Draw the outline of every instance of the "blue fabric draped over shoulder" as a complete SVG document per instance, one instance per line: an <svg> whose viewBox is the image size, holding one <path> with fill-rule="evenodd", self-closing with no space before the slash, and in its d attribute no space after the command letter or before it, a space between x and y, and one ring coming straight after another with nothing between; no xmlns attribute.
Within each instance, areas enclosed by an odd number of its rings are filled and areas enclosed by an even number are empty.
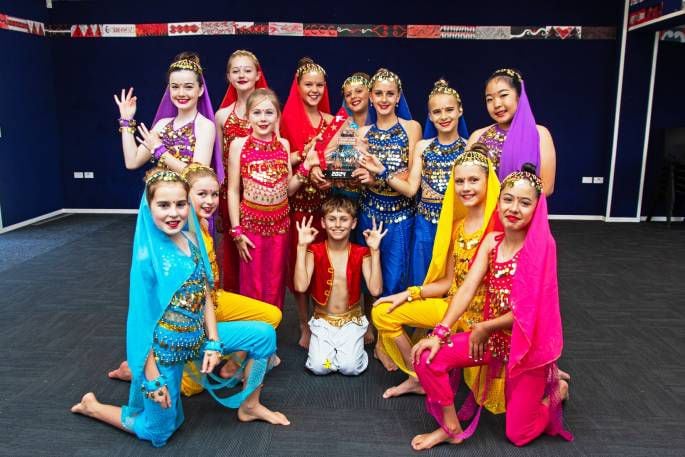
<svg viewBox="0 0 685 457"><path fill-rule="evenodd" d="M143 396L140 390L140 385L136 380L142 379L146 359L152 347L154 329L168 306L172 297L196 267L193 260L179 249L170 238L155 226L147 200L147 193L142 196L135 230L130 278L129 305L126 342L128 363L133 376L128 407L143 408ZM190 232L195 234L196 243L201 253L201 259L209 284L213 284L211 265L204 245L201 241L200 226L194 211L191 207L187 227Z"/></svg>

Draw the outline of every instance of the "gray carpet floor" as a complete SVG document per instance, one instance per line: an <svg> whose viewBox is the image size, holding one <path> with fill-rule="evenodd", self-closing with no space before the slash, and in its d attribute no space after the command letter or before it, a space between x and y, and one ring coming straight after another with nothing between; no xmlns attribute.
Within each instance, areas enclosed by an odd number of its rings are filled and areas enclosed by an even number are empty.
<svg viewBox="0 0 685 457"><path fill-rule="evenodd" d="M410 396L386 401L380 397L384 389L403 380L400 373L388 373L374 360L364 374L353 379L340 376L315 377L304 370L305 353L296 346L296 311L289 297L279 334L279 354L284 362L268 375L262 398L266 405L287 414L293 424L286 428L260 423L239 424L234 411L220 408L206 394L184 400L186 422L162 450L99 422L69 413L69 407L90 389L103 401L119 405L127 400L128 384L107 379L106 373L123 359L131 243L135 217L78 215L0 235L0 309L6 321L0 334L0 456L141 456L415 456L408 443L414 435L434 429L434 421L425 413L422 396ZM619 224L555 221L552 225L558 244L560 285L566 344L561 366L572 374L570 400L565 407L566 420L576 439L571 443L544 436L524 448L513 447L504 437L504 417L484 414L476 435L461 446L442 445L421 454L428 456L685 456L685 286L685 224Z"/></svg>

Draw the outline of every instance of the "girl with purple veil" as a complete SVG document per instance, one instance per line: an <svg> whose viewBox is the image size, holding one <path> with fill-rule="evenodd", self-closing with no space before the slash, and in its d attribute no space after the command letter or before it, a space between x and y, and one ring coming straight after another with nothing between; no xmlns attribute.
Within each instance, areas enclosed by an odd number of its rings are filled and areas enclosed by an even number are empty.
<svg viewBox="0 0 685 457"><path fill-rule="evenodd" d="M518 71L508 68L495 71L486 82L485 97L486 106L489 114L496 123L474 131L467 142L467 149L477 142L485 144L489 151L488 157L492 162L500 180L512 172L519 170L524 163L531 163L537 167L537 172L544 184L544 193L548 196L553 193L556 169L556 154L554 144L549 130L541 125L537 125L529 103L523 78Z"/></svg>
<svg viewBox="0 0 685 457"><path fill-rule="evenodd" d="M220 182L224 180L224 171L221 161L221 151L216 134L213 110L204 78L199 56L195 53L183 52L175 57L167 72L168 84L150 129L144 124L138 125L134 118L137 106L137 97L133 95L133 87L126 91L122 89L120 97L113 95L120 111L119 128L121 135L126 169L137 169L152 160L159 166L178 172L192 162L198 162L213 167ZM140 135L137 139L140 144L136 145L135 131Z"/></svg>

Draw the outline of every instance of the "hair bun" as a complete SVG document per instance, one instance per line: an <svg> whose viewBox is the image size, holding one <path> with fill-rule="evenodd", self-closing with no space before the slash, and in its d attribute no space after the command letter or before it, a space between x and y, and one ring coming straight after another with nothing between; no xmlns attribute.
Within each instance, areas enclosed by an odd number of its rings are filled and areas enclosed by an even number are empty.
<svg viewBox="0 0 685 457"><path fill-rule="evenodd" d="M449 86L447 81L443 78L441 78L434 82L434 88L436 89L441 88L445 88Z"/></svg>
<svg viewBox="0 0 685 457"><path fill-rule="evenodd" d="M537 175L537 167L533 164L529 162L527 162L522 165L521 170L522 171L530 173L534 175Z"/></svg>
<svg viewBox="0 0 685 457"><path fill-rule="evenodd" d="M475 142L468 150L472 151L480 153L487 157L489 152L489 151L488 147L484 144L479 142Z"/></svg>
<svg viewBox="0 0 685 457"><path fill-rule="evenodd" d="M303 67L305 65L309 64L313 64L315 63L313 59L307 56L303 57L298 60L297 68Z"/></svg>
<svg viewBox="0 0 685 457"><path fill-rule="evenodd" d="M356 76L361 77L368 80L371 78L367 73L363 72L356 72L351 76Z"/></svg>
<svg viewBox="0 0 685 457"><path fill-rule="evenodd" d="M180 53L175 56L174 61L184 60L188 60L193 62L197 64L199 66L201 66L200 58L198 54L196 52L186 51L185 51Z"/></svg>

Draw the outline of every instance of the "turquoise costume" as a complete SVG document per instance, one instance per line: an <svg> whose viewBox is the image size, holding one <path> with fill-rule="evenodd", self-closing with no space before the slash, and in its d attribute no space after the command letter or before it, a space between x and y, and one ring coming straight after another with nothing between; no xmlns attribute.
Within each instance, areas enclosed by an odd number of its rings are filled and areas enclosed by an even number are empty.
<svg viewBox="0 0 685 457"><path fill-rule="evenodd" d="M465 150L466 142L461 137L451 144L441 144L436 137L424 150L422 156L422 173L419 199L417 204L414 231L411 246L411 259L410 284L423 284L431 259L434 239L444 196L456 158Z"/></svg>
<svg viewBox="0 0 685 457"><path fill-rule="evenodd" d="M204 327L204 314L208 284L213 284L211 267L201 236L199 223L192 209L188 222L190 231L197 234L197 245L184 232L191 254L185 254L172 240L154 225L145 194L141 202L134 240L130 282L129 309L127 327L127 358L132 374L128 405L122 407L121 420L124 427L137 435L140 439L149 440L156 448L165 445L168 439L182 423L184 418L180 395L181 380L185 363L189 361L201 361L207 342ZM230 322L217 325L218 335L223 345L222 350L224 354L242 350L248 351L248 357L254 359L253 368L242 391L227 398L220 398L216 390L237 384L237 377L226 380L215 377L213 382L203 376L201 381L206 389L225 406L236 407L262 383L269 357L276 351L275 332L268 324L252 322ZM146 380L143 367L151 350L154 356L156 364L169 392L171 406L165 409L146 396L146 386L151 380ZM241 324L245 327L244 331L235 327Z"/></svg>

